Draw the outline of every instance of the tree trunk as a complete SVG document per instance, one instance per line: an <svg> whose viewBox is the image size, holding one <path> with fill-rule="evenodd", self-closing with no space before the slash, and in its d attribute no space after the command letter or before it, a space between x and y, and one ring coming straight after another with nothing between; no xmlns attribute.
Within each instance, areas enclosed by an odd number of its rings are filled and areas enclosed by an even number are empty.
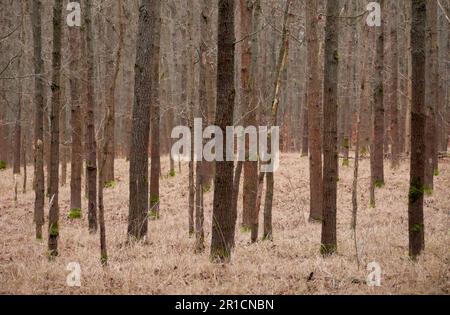
<svg viewBox="0 0 450 315"><path fill-rule="evenodd" d="M81 191L81 177L83 162L82 133L83 133L82 124L82 117L81 98L79 92L79 82L78 75L80 75L80 63L81 53L79 47L81 44L82 39L81 37L82 33L80 28L76 27L69 27L68 32L69 40L68 40L71 53L70 64L70 69L72 73L70 77L71 112L71 128L72 132L71 136L72 140L71 153L71 168L70 191L70 209L80 212L82 208Z"/></svg>
<svg viewBox="0 0 450 315"><path fill-rule="evenodd" d="M160 193L159 189L160 171L160 100L159 94L160 42L161 19L160 12L160 1L154 1L153 8L153 15L154 21L152 32L153 30L152 55L152 89L150 110L151 122L151 159L150 182L150 216L155 219L159 219L160 213Z"/></svg>
<svg viewBox="0 0 450 315"><path fill-rule="evenodd" d="M63 0L55 0L53 10L53 42L52 65L52 95L51 114L50 118L51 124L51 136L50 159L50 175L49 196L50 200L49 221L49 229L48 248L50 257L58 256L59 218L59 167L59 124L61 104L61 57L62 35L62 25L63 21L62 16L63 4Z"/></svg>
<svg viewBox="0 0 450 315"><path fill-rule="evenodd" d="M282 76L286 68L289 52L289 38L290 34L288 30L288 26L289 10L292 0L287 0L284 12L282 34L276 69L276 77L274 87L273 100L271 106L271 126L277 126L278 122L278 116L280 100L280 95L282 84ZM273 191L274 187L274 179L273 172L267 173L266 186L266 191L264 213L264 225L263 240L273 240L272 217ZM268 151L271 152L271 135L269 132L267 141L268 147ZM260 205L260 200L257 200L256 207L255 216L257 219ZM262 184L262 180L264 176L264 172L259 179L259 185ZM253 222L254 226L258 222ZM261 188L258 188L258 194Z"/></svg>
<svg viewBox="0 0 450 315"><path fill-rule="evenodd" d="M235 79L234 67L235 55L234 14L235 0L219 0L218 7L219 11L218 20L218 66L217 70L218 74L217 86L216 125L223 130L228 126L233 126L233 119L235 96ZM211 257L212 261L217 262L228 262L231 258L231 250L233 242L233 215L231 207L231 198L233 190L233 181L234 161L216 161L216 172L214 180L214 194L212 224ZM224 140L223 152L226 152L226 143L227 137L225 133Z"/></svg>
<svg viewBox="0 0 450 315"><path fill-rule="evenodd" d="M371 174L373 185L376 187L382 187L384 184L384 111L384 91L383 87L384 77L384 49L385 27L386 22L383 20L381 27L377 27L375 71L374 85L374 98L373 141L373 149L370 154L373 154L373 173ZM385 0L378 0L381 6L383 13L386 12Z"/></svg>
<svg viewBox="0 0 450 315"><path fill-rule="evenodd" d="M33 33L34 61L34 81L35 85L34 90L35 114L34 125L34 153L35 157L34 170L35 195L34 214L34 219L36 226L36 239L42 239L42 227L44 224L45 184L44 171L44 100L43 96L44 90L43 81L41 77L37 75L43 72L44 62L42 58L42 29L41 14L42 4L40 0L33 0L32 7L32 16L31 20Z"/></svg>
<svg viewBox="0 0 450 315"><path fill-rule="evenodd" d="M390 14L389 18L391 45L391 77L390 96L389 100L390 106L390 125L391 159L391 165L395 170L399 165L400 145L399 138L399 129L398 96L399 82L398 75L399 69L398 46L398 35L397 31L398 21L398 11L397 6L399 5L398 1L391 1L389 9Z"/></svg>
<svg viewBox="0 0 450 315"><path fill-rule="evenodd" d="M410 177L409 202L408 210L409 242L409 255L413 258L420 254L424 247L423 193L424 189L425 163L426 155L424 138L426 121L425 108L426 100L425 91L426 59L425 53L426 45L427 1L423 0L412 0L412 18L411 39L412 61L412 99L411 122L411 154Z"/></svg>
<svg viewBox="0 0 450 315"><path fill-rule="evenodd" d="M436 134L436 113L438 98L439 75L438 62L437 31L437 11L438 9L437 0L429 0L427 3L427 14L426 37L426 102L427 106L426 107L425 148L426 152L425 171L425 189L429 191L433 191L434 173L437 169Z"/></svg>
<svg viewBox="0 0 450 315"><path fill-rule="evenodd" d="M317 31L317 20L318 0L308 0L306 4L306 16L307 64L307 79L306 84L307 94L306 98L309 118L309 149L310 155L309 159L310 189L310 221L321 220L323 211L322 202L322 142L320 126L321 126L321 109L322 103L319 98L320 91L319 72L319 45Z"/></svg>
<svg viewBox="0 0 450 315"><path fill-rule="evenodd" d="M338 52L339 40L339 1L327 1L327 18L325 30L325 58L324 81L324 119L323 150L324 154L323 175L323 213L321 243L321 253L324 255L335 253L337 245L336 238L337 182L338 162L337 130L338 86L339 57Z"/></svg>
<svg viewBox="0 0 450 315"><path fill-rule="evenodd" d="M94 41L92 22L92 0L86 0L85 11L85 18L87 55L87 93L86 116L86 143L85 147L86 159L86 171L88 194L88 213L89 231L94 234L97 230L97 148L95 134L95 110L96 106L95 102L94 85L95 76L94 71Z"/></svg>
<svg viewBox="0 0 450 315"><path fill-rule="evenodd" d="M130 153L130 193L128 227L128 236L134 239L142 239L147 236L149 199L148 188L148 153L150 118L150 107L152 94L153 74L152 61L153 63L155 34L153 30L156 18L155 1L149 0L143 0L140 7L139 24L136 58L135 75L135 85L134 89L135 101L133 106L131 148Z"/></svg>
<svg viewBox="0 0 450 315"><path fill-rule="evenodd" d="M239 43L241 54L241 72L240 76L241 90L241 103L243 104L245 117L244 121L245 127L251 125L255 126L255 114L251 107L252 89L253 88L250 84L250 80L251 72L250 65L252 58L252 51L251 47L252 37L252 13L253 1L240 0L240 36L244 39ZM247 155L244 165L243 203L242 228L245 229L250 229L251 225L252 204L254 197L254 191L253 187L255 183L254 162L248 161ZM249 140L246 135L245 144L246 152L248 152L248 142Z"/></svg>

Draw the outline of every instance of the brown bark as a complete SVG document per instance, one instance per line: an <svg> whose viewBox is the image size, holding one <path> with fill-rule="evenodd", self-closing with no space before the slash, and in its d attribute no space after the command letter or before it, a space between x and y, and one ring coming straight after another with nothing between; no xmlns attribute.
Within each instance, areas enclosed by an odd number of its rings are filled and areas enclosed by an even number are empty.
<svg viewBox="0 0 450 315"><path fill-rule="evenodd" d="M154 1L152 14L154 19L152 33L153 31L152 54L152 89L150 110L151 122L151 159L150 182L150 216L153 218L158 219L160 215L160 194L159 190L160 170L161 165L160 160L160 100L159 93L160 43L161 18L160 13L160 1Z"/></svg>
<svg viewBox="0 0 450 315"><path fill-rule="evenodd" d="M70 209L76 209L80 212L82 208L81 191L81 177L83 162L82 133L82 113L80 92L80 86L78 76L81 75L79 58L81 58L81 53L79 47L81 44L82 39L81 34L81 29L77 27L70 27L68 30L68 40L71 54L70 61L70 69L72 73L70 77L71 114L71 136L72 140L71 153L71 168L70 191Z"/></svg>
<svg viewBox="0 0 450 315"><path fill-rule="evenodd" d="M277 126L278 120L278 115L280 104L280 96L282 84L282 76L286 68L289 52L289 37L288 22L290 5L292 4L292 0L287 0L284 12L282 34L276 69L276 77L274 86L273 99L271 106L271 126ZM274 177L273 172L266 173L266 191L264 213L264 223L263 240L273 240L272 215L273 192L274 184ZM256 205L255 216L253 217L257 218L259 212L260 200L257 200ZM267 142L269 153L271 150L271 135L269 132ZM264 174L260 175L258 186L261 185ZM257 225L257 221L254 221L252 226ZM260 190L263 188L258 188L258 195ZM252 228L257 230L257 226ZM252 233L253 237L256 233Z"/></svg>
<svg viewBox="0 0 450 315"><path fill-rule="evenodd" d="M307 79L306 83L307 95L306 97L308 110L309 134L309 149L310 155L309 159L310 189L310 220L321 220L323 211L322 202L322 142L320 126L321 126L321 108L322 104L319 98L320 91L319 72L319 46L317 30L317 20L318 0L308 0L306 3L306 12L307 16L306 27L307 53Z"/></svg>
<svg viewBox="0 0 450 315"><path fill-rule="evenodd" d="M43 97L44 89L43 82L40 76L36 75L34 79L35 86L34 91L35 119L34 117L34 154L35 158L34 165L35 200L34 207L34 219L36 226L36 239L42 239L42 227L44 224L44 205L45 201L44 176L44 131L43 127L44 121L44 101ZM32 16L31 20L33 33L34 61L34 73L39 74L43 72L43 67L44 63L42 57L42 29L41 14L42 4L40 0L33 0L32 7Z"/></svg>
<svg viewBox="0 0 450 315"><path fill-rule="evenodd" d="M242 161L238 161L235 168L234 175L233 190L232 201L233 225L233 229L232 227L233 232L232 247L236 246L235 245L235 239L234 239L236 223L238 214L237 207L238 209L238 204L240 185L240 181L242 172L243 164L244 164Z"/></svg>
<svg viewBox="0 0 450 315"><path fill-rule="evenodd" d="M399 166L400 145L399 138L399 119L398 104L399 96L398 98L399 80L399 66L398 47L399 49L398 40L398 34L397 30L398 22L398 1L391 1L389 8L389 22L391 46L390 74L391 72L390 81L390 96L389 100L390 114L390 132L391 154L391 167L395 169Z"/></svg>
<svg viewBox="0 0 450 315"><path fill-rule="evenodd" d="M86 58L87 66L87 89L86 120L86 142L85 146L86 162L86 173L88 193L88 215L89 229L90 233L95 233L97 230L97 161L97 148L95 134L95 113L96 105L94 89L94 82L95 78L94 69L94 51L92 19L92 0L86 0L85 5L84 23L86 28L86 36L87 54Z"/></svg>
<svg viewBox="0 0 450 315"><path fill-rule="evenodd" d="M62 16L63 4L63 0L55 0L53 10L53 42L52 65L52 81L51 86L52 92L51 113L50 117L51 125L50 169L50 173L49 196L50 200L49 221L49 234L48 243L49 257L58 256L59 219L59 203L58 199L59 195L59 136L59 124L61 104L61 57L62 35L62 25L63 21Z"/></svg>
<svg viewBox="0 0 450 315"><path fill-rule="evenodd" d="M155 36L152 31L155 21L154 11L155 2L151 0L143 0L140 7L139 24L136 56L135 77L135 101L133 106L132 131L130 157L130 194L128 228L128 236L137 239L142 239L147 236L148 222L148 208L149 204L148 183L148 153L150 118L150 110L152 87L153 80L152 79L153 72L152 63L154 53L153 51Z"/></svg>
<svg viewBox="0 0 450 315"><path fill-rule="evenodd" d="M324 118L323 151L324 155L323 174L323 213L321 243L321 252L324 256L336 252L337 243L336 238L337 183L338 161L337 130L338 84L339 58L338 52L339 40L339 1L327 1L327 18L325 30L325 58L324 81Z"/></svg>
<svg viewBox="0 0 450 315"><path fill-rule="evenodd" d="M244 115L246 115L244 121L245 127L251 124L256 125L254 124L255 116L251 108L252 87L250 85L250 65L252 57L251 42L252 9L253 1L240 0L239 4L240 14L240 32L243 39L239 44L241 53L241 72L240 76L241 90L241 103L243 104L245 112ZM254 163L248 161L246 156L246 161L244 164L243 209L242 222L242 228L249 229L251 225L252 204L254 180L255 180L254 167ZM246 136L245 143L246 151L248 148L248 140Z"/></svg>
<svg viewBox="0 0 450 315"><path fill-rule="evenodd" d="M426 156L424 139L426 122L425 108L426 100L425 91L426 59L426 33L427 11L427 1L423 0L412 0L412 18L411 39L412 61L412 99L411 122L411 151L410 182L408 216L409 238L409 255L413 258L420 254L424 247L423 194L424 190L425 162Z"/></svg>
<svg viewBox="0 0 450 315"><path fill-rule="evenodd" d="M223 130L228 126L233 126L233 119L235 95L234 78L235 45L234 24L234 0L219 0L218 7L219 11L218 20L218 49L217 86L216 125ZM211 257L212 261L217 262L228 262L231 258L231 250L233 242L233 215L231 207L231 198L233 190L233 179L234 161L216 161L216 172L214 180L214 194L212 224ZM224 139L224 152L226 152L226 133Z"/></svg>
<svg viewBox="0 0 450 315"><path fill-rule="evenodd" d="M429 0L427 3L426 47L426 105L426 113L425 142L426 157L425 170L425 187L428 191L433 189L434 173L437 168L437 161L436 142L437 138L436 119L436 113L438 98L439 75L438 62L437 31L437 8L438 10L437 0Z"/></svg>
<svg viewBox="0 0 450 315"><path fill-rule="evenodd" d="M377 27L376 32L377 32L376 47L375 72L373 98L374 96L373 125L372 139L373 145L373 150L371 150L371 155L373 155L373 162L371 176L374 187L380 187L384 185L384 115L384 90L383 86L384 78L384 49L385 27L386 23L383 18L381 27ZM378 0L381 6L383 14L385 11L385 0Z"/></svg>

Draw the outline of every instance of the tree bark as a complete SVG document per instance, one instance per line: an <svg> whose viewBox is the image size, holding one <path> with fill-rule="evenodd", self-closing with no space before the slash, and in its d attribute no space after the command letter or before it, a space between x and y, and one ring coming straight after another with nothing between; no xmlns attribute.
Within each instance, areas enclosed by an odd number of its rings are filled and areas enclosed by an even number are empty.
<svg viewBox="0 0 450 315"><path fill-rule="evenodd" d="M307 51L307 79L306 83L307 95L306 97L308 110L309 134L309 149L310 155L309 159L310 189L310 221L321 220L323 211L322 202L322 142L320 126L321 126L321 109L322 103L319 98L320 91L319 66L319 45L317 31L318 0L308 0L306 4L306 29Z"/></svg>
<svg viewBox="0 0 450 315"><path fill-rule="evenodd" d="M338 160L337 131L338 86L339 58L338 50L339 42L339 1L327 1L327 18L325 30L325 58L324 81L324 118L323 151L324 155L323 174L323 213L321 243L321 252L324 256L335 252L337 247L336 236L337 184Z"/></svg>
<svg viewBox="0 0 450 315"><path fill-rule="evenodd" d="M438 62L437 29L437 11L438 9L437 0L429 0L427 3L426 47L426 105L425 149L426 150L425 179L425 188L429 191L433 191L434 173L437 169L437 161L436 142L437 138L436 119L436 113L438 98L439 75Z"/></svg>
<svg viewBox="0 0 450 315"><path fill-rule="evenodd" d="M71 112L71 128L72 132L71 136L72 140L71 153L71 168L70 191L70 210L76 209L81 212L82 206L81 194L82 189L81 184L81 178L83 163L82 132L83 134L82 121L82 113L79 81L78 76L81 75L80 70L80 63L81 53L79 47L81 45L82 35L81 29L77 27L70 27L68 31L69 41L69 45L71 53L70 63L69 66L72 73L70 77Z"/></svg>
<svg viewBox="0 0 450 315"><path fill-rule="evenodd" d="M217 85L216 125L223 130L228 126L233 126L233 119L235 95L234 63L235 58L234 11L235 4L234 0L219 0L218 7L219 11L218 20L218 65L217 70L218 74ZM228 262L231 258L231 250L233 242L233 214L231 210L231 198L233 190L233 179L234 161L216 161L216 172L214 180L214 194L212 224L211 257L212 261L217 262ZM227 137L225 133L224 140L224 152L226 152L226 141Z"/></svg>
<svg viewBox="0 0 450 315"><path fill-rule="evenodd" d="M143 0L140 7L139 24L136 58L135 73L135 85L134 89L135 101L133 106L132 127L131 147L130 154L130 192L128 226L128 236L137 240L142 239L147 236L149 199L148 188L148 153L150 118L150 109L153 78L152 80L153 70L152 65L154 53L153 49L154 47L155 35L152 30L155 25L155 0Z"/></svg>
<svg viewBox="0 0 450 315"><path fill-rule="evenodd" d="M152 89L150 110L151 122L151 159L150 182L150 216L155 219L159 219L160 213L160 193L159 189L160 171L161 164L160 161L160 97L159 93L160 61L160 29L161 31L160 0L154 2L153 7L153 23L152 62Z"/></svg>
<svg viewBox="0 0 450 315"><path fill-rule="evenodd" d="M426 59L426 33L427 11L427 1L423 0L412 0L412 16L411 39L412 61L412 99L411 122L411 152L410 175L410 182L408 216L409 238L409 253L410 257L414 258L421 253L424 248L424 231L423 208L425 165L426 154L424 137L425 133L426 119L425 111L426 97L425 91Z"/></svg>
<svg viewBox="0 0 450 315"><path fill-rule="evenodd" d="M94 87L95 76L94 71L94 41L92 22L92 0L86 0L85 5L85 19L84 23L86 28L87 61L87 93L86 116L86 143L85 147L86 161L86 171L88 194L88 215L89 229L90 233L96 233L98 225L97 220L97 147L95 135L95 108L96 110Z"/></svg>
<svg viewBox="0 0 450 315"><path fill-rule="evenodd" d="M41 14L42 4L40 0L33 0L32 7L32 16L31 20L33 33L34 61L34 72L35 76L34 81L35 85L34 90L35 116L34 121L34 154L35 158L34 165L35 200L34 207L34 219L36 226L36 239L42 239L42 227L44 223L45 183L44 172L44 130L43 126L44 122L44 100L43 96L44 90L43 82L41 76L39 76L43 71L44 62L42 58L42 29Z"/></svg>
<svg viewBox="0 0 450 315"><path fill-rule="evenodd" d="M52 65L52 82L51 86L52 92L51 113L50 117L51 125L50 169L50 173L49 196L50 200L49 221L49 234L48 243L49 257L58 256L59 219L59 203L58 199L59 195L59 136L59 124L61 104L61 58L62 36L62 25L63 21L62 16L63 4L63 0L55 0L53 8L53 42Z"/></svg>

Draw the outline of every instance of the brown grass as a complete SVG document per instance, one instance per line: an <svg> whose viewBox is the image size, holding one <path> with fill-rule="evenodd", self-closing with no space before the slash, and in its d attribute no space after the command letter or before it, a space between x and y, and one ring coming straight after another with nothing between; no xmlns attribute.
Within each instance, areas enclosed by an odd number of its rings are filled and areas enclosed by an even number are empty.
<svg viewBox="0 0 450 315"><path fill-rule="evenodd" d="M355 256L354 242L350 227L352 166L341 168L338 207L338 254L325 259L319 255L320 237L320 225L307 222L309 191L308 160L296 154L283 154L281 160L281 167L275 175L276 187L274 205L274 241L249 244L249 233L237 232L237 245L230 265L225 266L210 264L207 253L200 255L193 254L194 241L187 236L187 167L183 165L182 173L173 178L165 177L161 182L161 220L149 222L149 243L130 246L125 244L128 207L128 163L122 160L116 161L118 180L117 187L105 191L107 237L109 256L109 267L101 268L99 257L99 237L88 235L87 218L85 212L82 220L72 221L67 219L69 203L69 185L61 189L60 257L50 263L46 257L46 241L34 240L33 210L34 192L20 193L17 209L13 200L13 178L9 170L0 173L2 178L0 190L0 293L25 294L449 294L449 253L450 165L449 160L442 161L440 176L436 178L436 188L433 196L425 200L426 251L416 263L408 260L407 209L407 196L409 176L408 163L404 162L399 170L393 171L386 165L386 187L377 190L377 208L368 208L368 160L363 160L359 188L358 243L361 265L358 271ZM382 267L382 287L369 287L364 283L367 275L366 264L377 261ZM82 284L80 288L66 286L67 266L68 262L79 262L82 269ZM212 192L205 195L206 209L206 241L210 241ZM163 160L163 173L168 173L168 160Z"/></svg>

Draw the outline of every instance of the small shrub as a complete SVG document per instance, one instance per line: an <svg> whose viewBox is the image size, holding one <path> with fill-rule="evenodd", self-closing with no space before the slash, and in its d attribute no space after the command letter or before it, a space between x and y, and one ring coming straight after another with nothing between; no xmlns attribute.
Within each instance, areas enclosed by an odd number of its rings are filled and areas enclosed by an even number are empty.
<svg viewBox="0 0 450 315"><path fill-rule="evenodd" d="M0 171L5 170L7 167L7 163L5 161L1 160L0 161Z"/></svg>
<svg viewBox="0 0 450 315"><path fill-rule="evenodd" d="M171 177L175 177L176 175L176 171L175 170L171 170L169 173L170 178Z"/></svg>
<svg viewBox="0 0 450 315"><path fill-rule="evenodd" d="M376 180L374 183L374 187L376 188L380 188L384 187L385 184L384 181Z"/></svg>
<svg viewBox="0 0 450 315"><path fill-rule="evenodd" d="M116 182L113 180L111 181L106 182L104 188L108 189L112 189L116 187Z"/></svg>
<svg viewBox="0 0 450 315"><path fill-rule="evenodd" d="M82 210L78 208L74 208L69 211L68 217L71 219L81 219L82 215Z"/></svg>

